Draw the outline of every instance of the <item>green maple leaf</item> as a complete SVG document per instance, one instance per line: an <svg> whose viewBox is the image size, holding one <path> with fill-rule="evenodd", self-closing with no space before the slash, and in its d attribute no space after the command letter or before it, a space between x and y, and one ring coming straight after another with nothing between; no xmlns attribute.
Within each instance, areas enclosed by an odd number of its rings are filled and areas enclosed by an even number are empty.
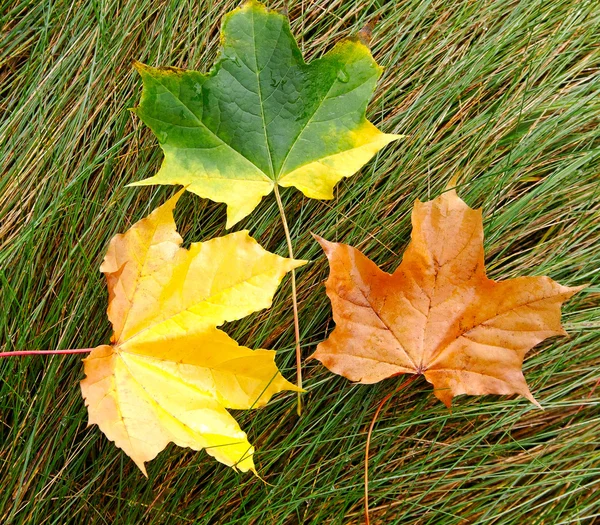
<svg viewBox="0 0 600 525"><path fill-rule="evenodd" d="M155 133L165 154L161 169L155 176L132 185L180 184L202 197L227 204L227 224L228 228L249 214L277 184L284 187L294 186L310 198L333 199L333 187L341 178L351 176L384 146L401 136L382 133L365 118L365 111L381 72L366 46L356 40L343 40L321 58L306 64L291 32L287 18L252 0L223 18L221 55L209 73L171 68L153 68L136 62L144 84L140 105L134 111Z"/></svg>

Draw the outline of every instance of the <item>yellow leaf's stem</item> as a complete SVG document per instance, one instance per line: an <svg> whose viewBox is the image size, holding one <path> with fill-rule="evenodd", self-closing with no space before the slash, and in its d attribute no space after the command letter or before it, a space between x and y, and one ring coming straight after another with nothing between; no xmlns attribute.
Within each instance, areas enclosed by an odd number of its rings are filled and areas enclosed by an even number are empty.
<svg viewBox="0 0 600 525"><path fill-rule="evenodd" d="M302 360L300 342L300 334L296 285L295 272L292 268L291 274L292 288L292 296L294 320L296 348L297 387L302 388ZM284 209L279 192L277 184L274 184L274 192L281 217L289 251L289 258L294 259L293 247ZM302 406L301 393L298 391L297 398L298 404L296 409L299 416L302 412Z"/></svg>
<svg viewBox="0 0 600 525"><path fill-rule="evenodd" d="M372 432L377 419L383 407L388 400L399 391L407 386L419 376L417 375L413 375L405 381L400 384L397 388L386 396L380 403L371 422L368 433L367 438L365 455L364 470L365 498L364 502L365 512L365 521L366 525L370 525L369 512L369 505L368 500L369 492L368 485L369 481L368 476L368 472L369 450Z"/></svg>
<svg viewBox="0 0 600 525"><path fill-rule="evenodd" d="M94 348L86 348L84 349L79 349L57 350L34 350L16 351L12 351L0 353L0 358L7 357L21 356L36 355L52 355L71 354L90 353Z"/></svg>

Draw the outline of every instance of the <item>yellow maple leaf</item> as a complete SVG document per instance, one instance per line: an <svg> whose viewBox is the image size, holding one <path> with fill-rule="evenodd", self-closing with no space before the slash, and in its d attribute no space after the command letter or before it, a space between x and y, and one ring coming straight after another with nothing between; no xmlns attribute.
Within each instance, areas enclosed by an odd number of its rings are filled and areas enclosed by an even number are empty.
<svg viewBox="0 0 600 525"><path fill-rule="evenodd" d="M252 446L236 421L226 409L249 409L264 406L274 394L283 390L299 391L297 387L283 378L274 361L275 351L242 347L217 326L271 306L272 297L284 274L306 262L281 257L266 251L245 230L183 248L173 217L173 210L182 192L172 198L126 232L113 238L101 268L106 277L109 291L108 316L114 330L110 345L98 346L84 361L86 377L81 383L82 393L89 411L89 424L95 424L146 473L144 462L152 459L170 442L197 450L203 449L222 463L244 471L255 471Z"/></svg>
<svg viewBox="0 0 600 525"><path fill-rule="evenodd" d="M350 246L318 239L329 260L331 271L327 284L327 293L332 303L336 327L327 340L320 344L313 356L334 372L354 381L372 383L401 374L423 375L434 387L434 394L449 407L454 396L461 394L519 394L537 404L526 383L521 368L525 354L538 343L551 336L566 335L560 323L560 304L584 287L565 287L547 277L522 277L499 282L489 279L485 273L481 210L470 209L452 189L430 202L416 201L412 216L413 229L410 243L399 266L392 275L381 270L359 251Z"/></svg>

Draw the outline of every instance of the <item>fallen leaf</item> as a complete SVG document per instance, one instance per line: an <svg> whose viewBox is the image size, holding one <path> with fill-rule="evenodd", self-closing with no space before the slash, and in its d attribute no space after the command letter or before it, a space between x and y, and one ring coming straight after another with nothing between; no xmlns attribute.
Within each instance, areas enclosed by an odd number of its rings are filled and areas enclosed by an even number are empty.
<svg viewBox="0 0 600 525"><path fill-rule="evenodd" d="M449 407L454 395L519 394L539 406L529 390L522 372L522 364L525 354L538 343L551 336L567 334L560 325L561 304L584 287L565 287L546 277L522 277L498 282L487 278L484 265L482 211L470 209L452 190L429 202L416 201L412 215L413 230L410 243L399 266L393 274L385 273L354 247L317 238L329 259L331 272L326 284L336 326L327 340L319 344L313 356L333 372L356 382L374 383L399 374L422 374L434 388L434 394Z"/></svg>
<svg viewBox="0 0 600 525"><path fill-rule="evenodd" d="M200 196L227 204L227 228L232 226L250 213L277 184L284 187L294 186L310 198L332 199L334 185L341 179L352 175L383 147L401 136L382 133L365 118L365 111L382 70L374 60L368 48L357 40L343 40L321 58L306 64L291 32L287 18L255 1L251 1L224 16L220 56L209 73L171 68L154 68L139 63L135 64L143 80L143 91L140 105L133 110L155 133L164 152L163 165L157 175L132 185L180 184Z"/></svg>
<svg viewBox="0 0 600 525"><path fill-rule="evenodd" d="M112 345L98 346L84 361L86 377L81 383L82 393L89 411L89 424L95 424L146 473L144 462L152 459L170 442L197 450L203 449L219 461L242 471L255 470L252 456L254 451L245 434L226 409L249 409L264 406L274 394L283 390L299 390L280 375L274 361L275 351L242 347L217 326L271 306L272 297L284 275L305 262L280 257L266 251L244 231L193 244L187 250L181 247L182 239L177 232L172 213L181 192L125 232L113 238L100 269L106 276L109 293L108 317L113 326Z"/></svg>

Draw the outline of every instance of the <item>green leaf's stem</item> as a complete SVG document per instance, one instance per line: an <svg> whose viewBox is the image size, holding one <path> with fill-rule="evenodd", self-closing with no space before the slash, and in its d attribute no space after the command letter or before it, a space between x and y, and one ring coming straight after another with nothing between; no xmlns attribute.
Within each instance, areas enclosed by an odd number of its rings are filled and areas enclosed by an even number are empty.
<svg viewBox="0 0 600 525"><path fill-rule="evenodd" d="M388 400L399 391L407 386L419 376L417 375L413 375L405 381L400 384L397 388L386 396L380 403L371 422L368 433L367 438L365 455L364 470L365 496L364 504L365 510L365 524L370 525L368 495L369 494L368 487L368 472L369 450L372 432L377 419L383 407Z"/></svg>
<svg viewBox="0 0 600 525"><path fill-rule="evenodd" d="M94 348L86 348L84 349L78 349L56 350L37 350L15 351L6 352L0 353L0 358L9 357L19 356L40 355L52 355L69 354L73 354L90 353Z"/></svg>
<svg viewBox="0 0 600 525"><path fill-rule="evenodd" d="M297 296L295 275L295 271L291 270L292 292L292 296L294 319L296 346L297 387L302 388L302 360L300 342L300 335ZM284 209L279 192L277 184L274 184L274 192L281 217L286 238L290 258L294 259L293 247ZM297 411L299 416L302 412L302 405L301 394L299 391L297 395L298 402Z"/></svg>

